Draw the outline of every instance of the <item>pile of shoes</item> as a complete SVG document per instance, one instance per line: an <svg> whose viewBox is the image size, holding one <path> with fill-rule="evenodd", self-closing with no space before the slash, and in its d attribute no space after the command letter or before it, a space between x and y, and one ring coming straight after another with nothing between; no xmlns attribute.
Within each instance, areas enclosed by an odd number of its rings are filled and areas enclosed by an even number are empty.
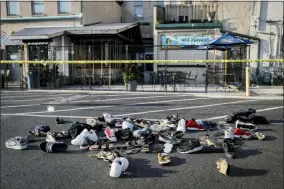
<svg viewBox="0 0 284 189"><path fill-rule="evenodd" d="M96 157L108 163L110 168L110 177L119 177L124 174L129 175L126 171L129 165L129 163L125 155L132 154L140 152L145 153L157 153L158 164L163 165L170 165L172 161L170 155L175 147L178 153L186 154L223 151L227 158L236 158L236 149L240 148L244 143L242 139L248 140L255 138L261 140L265 139L265 134L257 132L257 126L254 124L269 124L268 120L260 114L256 114L256 110L252 109L239 111L227 116L225 120L228 123L235 123L234 129L232 126L227 127L223 124L218 124L211 121L181 118L176 115L171 115L159 120L150 120L139 118L124 117L120 119L115 119L110 113L104 113L99 117L86 118L86 123L73 122L67 131L56 132L52 132L50 126L36 125L32 131L29 131L26 137L17 136L6 141L6 147L11 149L22 150L28 148L28 143L35 140L39 137L45 137L45 141L40 143L39 148L43 151L49 153L58 153L68 151L68 145L63 139L71 139L71 145L77 146L79 150L99 151L98 153L89 155L89 157ZM212 131L217 129L221 130L211 135L208 134L199 136L193 139L189 139L183 138L188 131ZM217 163L218 170L224 174L226 174L222 167L228 167L222 158ZM56 117L55 124L62 124L66 123L62 118Z"/></svg>

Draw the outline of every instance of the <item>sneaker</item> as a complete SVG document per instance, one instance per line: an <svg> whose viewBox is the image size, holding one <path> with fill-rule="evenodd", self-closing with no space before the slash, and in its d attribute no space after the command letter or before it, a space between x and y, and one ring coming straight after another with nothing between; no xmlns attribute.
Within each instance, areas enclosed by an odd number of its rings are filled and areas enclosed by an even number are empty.
<svg viewBox="0 0 284 189"><path fill-rule="evenodd" d="M238 128L249 131L253 131L257 130L257 126L251 123L246 122L242 122L238 120L236 122L236 128Z"/></svg>
<svg viewBox="0 0 284 189"><path fill-rule="evenodd" d="M187 120L186 122L186 126L187 130L198 131L202 131L206 130L206 128L202 126L199 125L195 120L196 119L191 119L193 120Z"/></svg>
<svg viewBox="0 0 284 189"><path fill-rule="evenodd" d="M178 147L177 150L179 153L183 153L185 154L197 152L202 150L203 148L204 147L200 144L199 140L195 140L197 141L191 141L191 143L189 145L185 146Z"/></svg>
<svg viewBox="0 0 284 189"><path fill-rule="evenodd" d="M93 130L88 131L87 129L84 129L75 139L71 140L71 144L74 145L80 146L83 145L84 141L85 143L86 138L87 138L92 141L97 141L98 139L98 138L95 131Z"/></svg>
<svg viewBox="0 0 284 189"><path fill-rule="evenodd" d="M105 132L107 139L113 142L117 142L117 139L115 135L115 131L109 127L106 127L104 132Z"/></svg>
<svg viewBox="0 0 284 189"><path fill-rule="evenodd" d="M234 139L234 129L231 127L227 128L224 130L224 138L227 139Z"/></svg>
<svg viewBox="0 0 284 189"><path fill-rule="evenodd" d="M80 149L83 150L84 150L88 149L90 144L89 145L89 141L87 137L82 145L80 145Z"/></svg>
<svg viewBox="0 0 284 189"><path fill-rule="evenodd" d="M228 158L234 159L235 157L235 150L233 142L235 140L228 139L224 139L222 146L223 150L224 150L225 154Z"/></svg>
<svg viewBox="0 0 284 189"><path fill-rule="evenodd" d="M62 118L56 117L56 124L62 124L64 122Z"/></svg>
<svg viewBox="0 0 284 189"><path fill-rule="evenodd" d="M158 163L161 165L167 165L171 163L171 159L168 154L164 153L158 153Z"/></svg>
<svg viewBox="0 0 284 189"><path fill-rule="evenodd" d="M111 114L107 113L103 113L103 116L106 123L111 123L113 120L113 116Z"/></svg>
<svg viewBox="0 0 284 189"><path fill-rule="evenodd" d="M220 174L228 175L229 173L229 165L226 161L225 159L221 158L220 159L216 161L217 168L218 172L222 173Z"/></svg>
<svg viewBox="0 0 284 189"><path fill-rule="evenodd" d="M160 133L158 138L159 142L166 143L170 143L174 145L178 144L182 142L182 139L173 138L169 133Z"/></svg>
<svg viewBox="0 0 284 189"><path fill-rule="evenodd" d="M130 121L123 121L122 125L122 129L129 129L131 132L133 130L134 124Z"/></svg>
<svg viewBox="0 0 284 189"><path fill-rule="evenodd" d="M15 149L18 150L22 150L27 148L27 143L26 139L19 136L15 136L17 137L11 138L8 140L7 140L5 144L7 148Z"/></svg>
<svg viewBox="0 0 284 189"><path fill-rule="evenodd" d="M132 133L130 129L125 129L121 130L121 138L124 140L130 139L132 137Z"/></svg>
<svg viewBox="0 0 284 189"><path fill-rule="evenodd" d="M45 152L50 153L57 153L66 151L68 148L68 146L66 144L62 143L58 143L46 142L47 141L43 142L40 145L40 149Z"/></svg>
<svg viewBox="0 0 284 189"><path fill-rule="evenodd" d="M234 136L235 138L244 139L250 139L251 137L251 133L247 132L246 133L243 129L237 128L234 130Z"/></svg>
<svg viewBox="0 0 284 189"><path fill-rule="evenodd" d="M51 142L55 143L56 141L56 140L53 136L51 132L47 132L46 139L47 142Z"/></svg>
<svg viewBox="0 0 284 189"><path fill-rule="evenodd" d="M178 123L177 130L177 131L181 131L185 133L186 133L186 126L185 119L180 119Z"/></svg>
<svg viewBox="0 0 284 189"><path fill-rule="evenodd" d="M121 176L121 174L128 174L124 171L127 169L129 165L129 161L124 157L118 157L114 159L111 166L110 173L110 177L112 177L117 178Z"/></svg>

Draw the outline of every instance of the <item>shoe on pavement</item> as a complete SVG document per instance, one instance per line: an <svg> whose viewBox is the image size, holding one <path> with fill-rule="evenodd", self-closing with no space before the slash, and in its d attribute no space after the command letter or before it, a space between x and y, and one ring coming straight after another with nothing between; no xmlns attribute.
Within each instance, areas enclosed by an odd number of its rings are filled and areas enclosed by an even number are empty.
<svg viewBox="0 0 284 189"><path fill-rule="evenodd" d="M224 130L224 138L227 139L234 139L234 129L231 127L227 128Z"/></svg>
<svg viewBox="0 0 284 189"><path fill-rule="evenodd" d="M227 176L229 173L230 166L229 165L226 161L225 159L221 158L220 159L216 161L217 168L218 172L220 172L222 174Z"/></svg>
<svg viewBox="0 0 284 189"><path fill-rule="evenodd" d="M58 117L56 117L56 124L62 124L64 122L62 118Z"/></svg>
<svg viewBox="0 0 284 189"><path fill-rule="evenodd" d="M202 150L203 148L204 147L200 144L199 140L195 140L197 141L192 141L187 145L178 147L177 150L180 154L181 153L187 154L197 152Z"/></svg>
<svg viewBox="0 0 284 189"><path fill-rule="evenodd" d="M230 142L230 139L224 139L223 144L222 142L222 147L224 151L226 156L231 159L234 159L235 157L235 153L236 155L234 146L231 140Z"/></svg>
<svg viewBox="0 0 284 189"><path fill-rule="evenodd" d="M238 128L235 128L234 133L234 137L240 139L244 139L248 140L251 139L251 133L247 132L242 129Z"/></svg>
<svg viewBox="0 0 284 189"><path fill-rule="evenodd" d="M257 130L257 126L251 123L246 122L242 122L238 120L237 120L235 124L236 124L236 128L238 128L248 131L256 131Z"/></svg>
<svg viewBox="0 0 284 189"><path fill-rule="evenodd" d="M260 140L264 140L265 139L265 135L264 134L259 132L255 132L255 136Z"/></svg>
<svg viewBox="0 0 284 189"><path fill-rule="evenodd" d="M186 126L185 119L180 119L178 123L177 130L178 131L183 131L181 132L186 133Z"/></svg>
<svg viewBox="0 0 284 189"><path fill-rule="evenodd" d="M117 138L116 138L114 129L109 128L111 127L106 127L104 132L105 132L107 139L111 141L112 142L117 142Z"/></svg>
<svg viewBox="0 0 284 189"><path fill-rule="evenodd" d="M22 150L27 148L27 143L26 138L20 137L21 136L16 136L16 137L8 139L5 143L6 147L9 148L17 150Z"/></svg>
<svg viewBox="0 0 284 189"><path fill-rule="evenodd" d="M194 118L190 120L187 120L186 123L186 129L192 131L202 131L206 130L206 128L200 125L196 122Z"/></svg>
<svg viewBox="0 0 284 189"><path fill-rule="evenodd" d="M50 142L44 141L46 142L42 142L40 145L40 149L45 152L50 153L57 153L66 151L68 148L68 146L66 144L62 143L56 143Z"/></svg>
<svg viewBox="0 0 284 189"><path fill-rule="evenodd" d="M129 165L129 161L124 157L118 157L114 159L111 166L110 173L110 177L112 177L117 178L121 176L121 174L130 174L126 172L125 172Z"/></svg>
<svg viewBox="0 0 284 189"><path fill-rule="evenodd" d="M161 165L167 165L171 163L171 159L168 154L164 153L158 153L158 163Z"/></svg>
<svg viewBox="0 0 284 189"><path fill-rule="evenodd" d="M87 140L93 141L94 141L94 142L98 140L98 138L95 131L93 130L87 131L89 130L85 129L78 135L77 135L75 139L71 140L71 144L74 145L80 146L83 145L86 139L87 138L89 139Z"/></svg>

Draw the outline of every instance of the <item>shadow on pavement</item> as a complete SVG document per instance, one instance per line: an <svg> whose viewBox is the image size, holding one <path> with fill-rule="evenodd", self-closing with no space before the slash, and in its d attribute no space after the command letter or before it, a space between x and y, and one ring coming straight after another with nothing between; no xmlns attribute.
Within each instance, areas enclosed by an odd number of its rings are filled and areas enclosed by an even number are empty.
<svg viewBox="0 0 284 189"><path fill-rule="evenodd" d="M178 171L165 170L167 169L159 168L152 168L150 164L150 160L143 159L139 158L131 158L129 157L128 159L130 163L130 165L128 169L127 168L127 172L131 172L131 175L126 177L123 176L122 178L150 178L161 177L165 177L169 176L166 174L172 174L177 172ZM158 165L158 162L157 163Z"/></svg>
<svg viewBox="0 0 284 189"><path fill-rule="evenodd" d="M267 174L268 174L268 170L260 169L249 169L237 167L230 165L230 169L229 176L232 177L242 177L257 176L261 176Z"/></svg>
<svg viewBox="0 0 284 189"><path fill-rule="evenodd" d="M181 158L177 157L171 157L171 160L172 162L170 166L178 166L182 165L186 163L186 159Z"/></svg>
<svg viewBox="0 0 284 189"><path fill-rule="evenodd" d="M238 159L242 159L246 158L250 156L253 156L258 155L263 153L257 149L238 149L236 152L236 158Z"/></svg>
<svg viewBox="0 0 284 189"><path fill-rule="evenodd" d="M40 149L39 145L32 145L28 144L27 146L27 150L40 150Z"/></svg>
<svg viewBox="0 0 284 189"><path fill-rule="evenodd" d="M262 141L270 141L278 139L277 138L273 136L265 136L265 139Z"/></svg>

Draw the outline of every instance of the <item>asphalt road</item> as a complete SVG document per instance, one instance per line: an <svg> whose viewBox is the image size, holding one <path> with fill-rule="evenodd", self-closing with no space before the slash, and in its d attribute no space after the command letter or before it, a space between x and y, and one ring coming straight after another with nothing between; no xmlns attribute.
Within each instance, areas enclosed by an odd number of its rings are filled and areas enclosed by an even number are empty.
<svg viewBox="0 0 284 189"><path fill-rule="evenodd" d="M142 188L170 189L175 188L200 188L209 189L231 188L270 189L283 188L283 101L277 100L262 100L228 99L224 98L216 99L196 97L188 95L148 94L115 93L109 94L59 93L27 93L1 92L1 188L85 188L129 188L133 189ZM70 145L66 153L58 154L43 153L39 148L40 139L36 142L28 145L29 149L21 151L12 150L5 147L5 140L15 136L25 136L29 130L33 129L37 123L50 126L53 131L67 130L71 124L55 125L55 117L59 116L68 121L85 121L85 117L94 116L101 116L103 112L108 112L117 117L128 116L156 119L163 118L167 115L177 114L187 118L210 119L215 122L222 121L224 116L234 111L245 108L254 108L261 111L273 124L269 125L260 125L259 130L267 136L268 140L264 141L252 140L247 142L243 149L238 150L236 159L227 159L224 153L180 154L176 152L171 153L172 165L165 167L160 166L157 161L157 155L141 153L127 156L130 163L128 171L132 175L119 178L110 178L108 164L95 158L89 158L88 155L94 153L89 151L81 151L77 148ZM215 161L221 157L226 158L229 164L233 165L233 176L225 177L217 172ZM55 112L47 112L47 105L55 105ZM188 133L186 137L195 137L203 133ZM69 144L69 140L64 141Z"/></svg>

